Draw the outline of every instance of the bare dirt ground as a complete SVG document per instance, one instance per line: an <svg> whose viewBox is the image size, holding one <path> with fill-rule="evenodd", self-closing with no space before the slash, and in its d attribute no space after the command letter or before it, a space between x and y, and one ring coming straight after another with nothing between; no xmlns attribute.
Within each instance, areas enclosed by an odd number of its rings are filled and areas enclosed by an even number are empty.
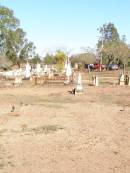
<svg viewBox="0 0 130 173"><path fill-rule="evenodd" d="M126 86L103 86L96 88L92 86L85 86L85 90L83 95L72 95L67 92L68 90L72 89L72 86L48 87L47 86L41 87L24 86L20 88L1 88L0 91L0 173L130 173L130 87ZM12 105L14 105L15 109L14 113L11 113Z"/></svg>

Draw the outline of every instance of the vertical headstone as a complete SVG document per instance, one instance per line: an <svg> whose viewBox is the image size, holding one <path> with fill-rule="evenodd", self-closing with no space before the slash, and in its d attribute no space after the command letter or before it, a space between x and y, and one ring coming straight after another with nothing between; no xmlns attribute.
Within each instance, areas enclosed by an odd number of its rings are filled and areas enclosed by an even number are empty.
<svg viewBox="0 0 130 173"><path fill-rule="evenodd" d="M99 86L99 81L98 76L93 76L93 85L97 87Z"/></svg>
<svg viewBox="0 0 130 173"><path fill-rule="evenodd" d="M30 78L31 76L31 67L27 61L25 72L25 76L26 78Z"/></svg>
<svg viewBox="0 0 130 173"><path fill-rule="evenodd" d="M38 62L36 68L36 70L37 76L40 77L41 71L41 66Z"/></svg>
<svg viewBox="0 0 130 173"><path fill-rule="evenodd" d="M68 84L70 83L70 76L72 75L72 71L71 64L72 63L68 62L66 72L65 76L66 74L66 81L63 83Z"/></svg>
<svg viewBox="0 0 130 173"><path fill-rule="evenodd" d="M125 82L125 78L124 74L121 74L120 78L119 79L119 85L124 86Z"/></svg>
<svg viewBox="0 0 130 173"><path fill-rule="evenodd" d="M48 77L51 78L53 77L53 72L49 67L48 69Z"/></svg>
<svg viewBox="0 0 130 173"><path fill-rule="evenodd" d="M95 86L98 87L99 85L99 81L98 76L95 76Z"/></svg>
<svg viewBox="0 0 130 173"><path fill-rule="evenodd" d="M47 73L48 69L47 63L44 68L44 73Z"/></svg>
<svg viewBox="0 0 130 173"><path fill-rule="evenodd" d="M83 91L82 80L81 73L79 73L77 79L76 92L82 92Z"/></svg>
<svg viewBox="0 0 130 173"><path fill-rule="evenodd" d="M130 86L130 75L128 81L128 86Z"/></svg>

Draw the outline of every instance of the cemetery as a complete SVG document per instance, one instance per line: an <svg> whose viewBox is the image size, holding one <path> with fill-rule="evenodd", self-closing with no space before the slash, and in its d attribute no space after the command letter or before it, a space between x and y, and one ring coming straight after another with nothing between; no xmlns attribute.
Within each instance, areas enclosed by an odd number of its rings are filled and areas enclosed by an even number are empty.
<svg viewBox="0 0 130 173"><path fill-rule="evenodd" d="M122 173L125 169L129 171L129 165L127 161L129 146L129 131L126 129L129 129L130 114L130 89L129 82L126 83L127 78L122 73L122 71L85 72L79 71L74 71L69 62L69 67L64 66L63 74L53 73L53 67L49 69L46 64L42 70L40 64L37 64L36 69L32 69L33 73L31 73L28 61L24 70L19 69L15 71L11 71L1 74L0 89L0 143L1 149L0 158L5 158L0 160L0 170L5 171L22 173L26 171L32 173L36 171L49 172L53 171L54 173L61 172L68 172L72 169L75 172L86 172L83 170L87 170L91 172L95 171L94 165L97 164L101 172L110 169L107 162L112 169L113 170L117 170L118 173ZM117 159L121 161L117 164ZM65 162L69 165L66 167ZM86 166L91 164L91 167ZM72 78L72 72L74 73Z"/></svg>
<svg viewBox="0 0 130 173"><path fill-rule="evenodd" d="M130 5L126 0L117 2L115 1L72 1L64 0L60 1L42 0L33 1L1 0L0 3L0 173L130 173L130 35L129 14ZM20 17L18 19L15 15Z"/></svg>

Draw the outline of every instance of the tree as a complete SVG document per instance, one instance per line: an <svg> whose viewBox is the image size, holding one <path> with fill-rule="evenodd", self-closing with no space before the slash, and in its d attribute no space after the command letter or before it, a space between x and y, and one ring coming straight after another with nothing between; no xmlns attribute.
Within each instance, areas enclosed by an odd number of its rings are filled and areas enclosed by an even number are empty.
<svg viewBox="0 0 130 173"><path fill-rule="evenodd" d="M86 52L88 53L83 53L75 55L72 56L71 59L72 64L77 63L78 63L82 64L83 67L85 64L91 64L96 62L96 57L94 53Z"/></svg>
<svg viewBox="0 0 130 173"><path fill-rule="evenodd" d="M25 38L26 34L21 28L18 28L14 31L9 31L9 32L6 42L6 55L13 63L18 65L20 68L20 64L27 59L32 57L34 54L35 47L34 46L32 42L30 42Z"/></svg>
<svg viewBox="0 0 130 173"><path fill-rule="evenodd" d="M100 35L98 43L98 47L101 47L103 41L103 44L107 42L116 42L120 41L119 33L118 33L117 29L114 25L113 23L107 23L109 24L104 24L103 26L98 29L100 34Z"/></svg>
<svg viewBox="0 0 130 173"><path fill-rule="evenodd" d="M57 67L60 71L61 70L63 69L65 60L67 59L67 55L63 52L61 50L57 50L54 57L55 61L57 65Z"/></svg>
<svg viewBox="0 0 130 173"><path fill-rule="evenodd" d="M110 43L106 43L103 50L103 61L107 64L115 63L119 65L123 64L125 67L128 63L128 62L130 55L130 50L127 44L122 41L118 42L115 43L115 42Z"/></svg>
<svg viewBox="0 0 130 173"><path fill-rule="evenodd" d="M41 62L41 57L37 54L31 59L31 63L36 64Z"/></svg>
<svg viewBox="0 0 130 173"><path fill-rule="evenodd" d="M57 64L64 64L65 61L67 57L65 53L60 50L57 50L55 56L54 57Z"/></svg>
<svg viewBox="0 0 130 173"><path fill-rule="evenodd" d="M55 61L54 56L47 53L45 57L44 58L44 63L48 65L51 65L55 63Z"/></svg>
<svg viewBox="0 0 130 173"><path fill-rule="evenodd" d="M109 24L105 24L99 29L100 37L97 45L99 53L100 53L100 61L102 58L103 63L108 64L113 63L122 64L126 65L128 61L128 59L130 55L130 50L127 44L126 43L126 39L125 35L124 35L121 40L120 37L116 27L111 23L107 23Z"/></svg>
<svg viewBox="0 0 130 173"><path fill-rule="evenodd" d="M19 25L19 21L14 15L13 11L8 8L4 7L0 5L0 53L4 53L4 51L6 47L6 42L8 35L8 34L10 31L11 29L12 31L15 30Z"/></svg>
<svg viewBox="0 0 130 173"><path fill-rule="evenodd" d="M15 17L13 12L12 10L2 6L0 6L0 53L7 56L14 64L18 64L19 68L21 63L22 62L26 59L32 57L33 54L34 56L34 52L35 48L32 42L29 42L26 38L26 33L22 30L24 29L19 28L19 20Z"/></svg>

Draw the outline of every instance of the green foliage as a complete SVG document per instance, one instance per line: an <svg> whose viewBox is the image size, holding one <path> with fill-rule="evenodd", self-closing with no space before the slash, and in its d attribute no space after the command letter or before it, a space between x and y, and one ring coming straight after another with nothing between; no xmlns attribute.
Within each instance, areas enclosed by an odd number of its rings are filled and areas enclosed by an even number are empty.
<svg viewBox="0 0 130 173"><path fill-rule="evenodd" d="M63 69L64 65L64 63L67 58L66 54L62 51L61 50L57 50L55 54L55 55L46 54L46 57L45 55L43 62L44 60L44 64L53 65L51 64L56 64L56 66L59 72L60 71Z"/></svg>
<svg viewBox="0 0 130 173"><path fill-rule="evenodd" d="M107 64L113 63L120 64L128 64L128 60L130 56L130 49L129 49L127 44L126 44L121 41L119 42L105 43L103 51L103 61Z"/></svg>
<svg viewBox="0 0 130 173"><path fill-rule="evenodd" d="M3 53L5 51L6 45L6 41L8 37L9 32L15 30L19 25L19 20L16 18L15 17L13 11L8 8L1 6L0 7L0 53Z"/></svg>
<svg viewBox="0 0 130 173"><path fill-rule="evenodd" d="M55 63L55 60L53 55L47 54L46 55L44 58L44 63L48 65L51 65Z"/></svg>
<svg viewBox="0 0 130 173"><path fill-rule="evenodd" d="M94 53L87 52L89 53L82 53L71 57L71 62L74 66L75 63L82 64L83 67L85 64L89 64L97 62L96 61L96 55L95 57Z"/></svg>
<svg viewBox="0 0 130 173"><path fill-rule="evenodd" d="M63 52L59 50L57 50L55 56L54 57L57 65L58 64L64 64L64 63L67 58L66 54Z"/></svg>
<svg viewBox="0 0 130 173"><path fill-rule="evenodd" d="M99 49L102 45L102 41L104 45L105 43L110 42L119 42L120 40L119 34L116 27L115 27L113 23L107 23L109 24L104 24L103 26L98 29L100 34L100 39L99 37L98 45L97 45Z"/></svg>
<svg viewBox="0 0 130 173"><path fill-rule="evenodd" d="M56 53L54 57L55 61L57 65L58 70L61 71L64 67L64 63L67 58L67 55L63 52L61 50L57 50L59 51L56 51Z"/></svg>
<svg viewBox="0 0 130 173"><path fill-rule="evenodd" d="M32 42L29 42L26 38L26 33L22 30L24 29L19 28L19 20L16 18L15 17L13 11L5 7L1 6L0 7L0 53L6 55L10 61L11 60L14 64L18 64L20 67L21 62L22 62L28 58L29 58L34 55L34 52L35 48Z"/></svg>
<svg viewBox="0 0 130 173"><path fill-rule="evenodd" d="M0 5L0 27L3 29L7 30L11 29L15 29L19 24L19 20L14 16L14 12L10 9L6 7Z"/></svg>
<svg viewBox="0 0 130 173"><path fill-rule="evenodd" d="M30 57L33 56L35 48L36 47L34 47L32 42L28 42L28 41L25 37L26 34L25 33L21 28L18 28L14 31L10 31L8 35L8 37L6 41L6 55L9 59L10 60L15 64L18 64L20 66L21 63Z"/></svg>
<svg viewBox="0 0 130 173"><path fill-rule="evenodd" d="M104 24L99 30L99 32L101 35L97 45L98 48L100 53L100 56L102 56L102 59L103 63L107 64L116 63L120 65L121 64L128 64L128 60L130 56L130 50L128 46L125 42L126 41L126 37L124 35L121 40L120 38L117 29L114 25L115 24L110 23L108 24ZM103 48L102 46L103 44Z"/></svg>
<svg viewBox="0 0 130 173"><path fill-rule="evenodd" d="M37 54L31 59L31 63L34 64L41 63L41 59L39 55Z"/></svg>

